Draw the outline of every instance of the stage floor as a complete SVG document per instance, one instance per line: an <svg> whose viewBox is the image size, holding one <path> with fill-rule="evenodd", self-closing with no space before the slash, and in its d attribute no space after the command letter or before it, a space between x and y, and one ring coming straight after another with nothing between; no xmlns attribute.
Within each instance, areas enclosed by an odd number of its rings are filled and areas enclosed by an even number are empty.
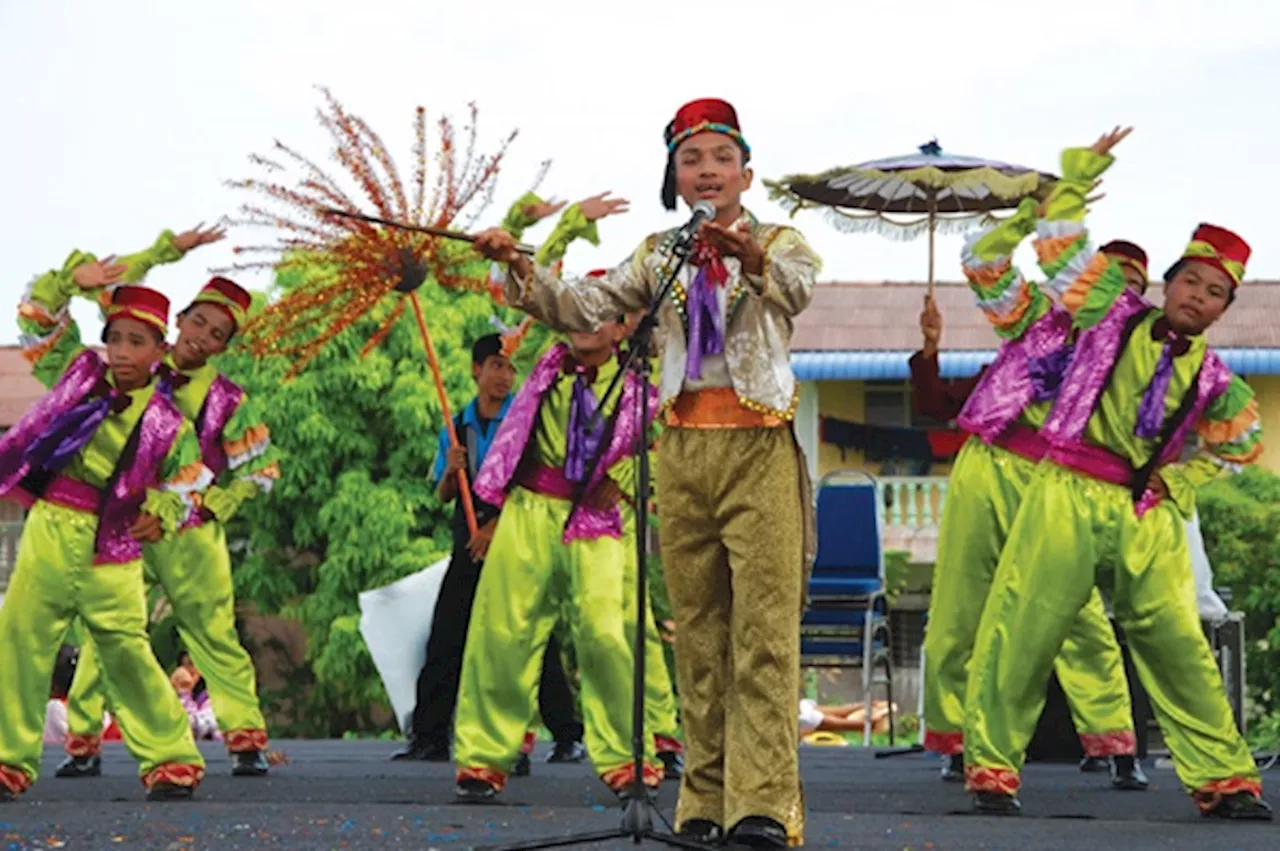
<svg viewBox="0 0 1280 851"><path fill-rule="evenodd" d="M513 779L497 805L480 807L454 804L451 765L388 762L397 743L377 741L284 741L273 744L291 760L263 779L230 778L228 759L217 744L204 744L210 771L194 803L147 804L130 758L119 744L108 745L101 779L59 780L52 775L61 754L47 749L43 777L19 803L0 805L0 851L29 849L297 849L466 848L617 827L618 807L585 765L550 766L535 759L532 777ZM948 849L1198 849L1280 849L1280 824L1228 824L1201 819L1169 769L1147 765L1153 788L1145 793L1112 791L1105 775L1083 774L1071 765L1032 764L1026 773L1022 817L998 819L968 815L969 798L961 788L938 780L938 760L921 754L878 760L856 748L804 748L802 766L809 811L807 847L944 851ZM669 819L675 799L676 784L667 783L660 804ZM636 847L628 841L591 846L598 848Z"/></svg>

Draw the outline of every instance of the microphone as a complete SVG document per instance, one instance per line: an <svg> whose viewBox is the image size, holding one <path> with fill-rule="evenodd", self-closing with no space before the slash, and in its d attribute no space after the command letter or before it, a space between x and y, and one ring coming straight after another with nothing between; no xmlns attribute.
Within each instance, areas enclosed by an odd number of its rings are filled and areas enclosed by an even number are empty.
<svg viewBox="0 0 1280 851"><path fill-rule="evenodd" d="M698 201L692 205L692 213L690 218L677 234L675 245L681 248L686 248L690 246L698 229L703 222L714 218L716 211L715 205L706 199Z"/></svg>

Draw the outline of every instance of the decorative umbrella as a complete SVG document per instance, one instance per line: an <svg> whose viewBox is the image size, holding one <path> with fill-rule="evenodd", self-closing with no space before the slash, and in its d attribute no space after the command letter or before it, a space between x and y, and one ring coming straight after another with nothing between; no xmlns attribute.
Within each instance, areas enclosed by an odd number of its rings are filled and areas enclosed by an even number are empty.
<svg viewBox="0 0 1280 851"><path fill-rule="evenodd" d="M515 132L508 136L493 155L480 155L476 149L476 108L472 105L464 149L458 146L453 122L441 118L434 187L429 187L425 110L418 106L415 116L414 172L411 183L402 179L384 143L365 121L347 112L326 89L320 88L329 106L317 116L334 141L333 155L374 210L374 214L363 213L334 176L291 147L276 141L276 155L299 170L291 187L274 178L231 181L229 186L267 197L278 209L246 204L240 208L244 218L233 224L274 229L279 234L275 245L236 246L237 255L266 255L267 259L236 264L226 271L260 268L283 270L305 265L320 255L333 265L334 274L297 287L253 318L238 337L255 356L292 359L291 379L336 335L392 298L396 302L365 345L362 355L377 347L403 315L407 301L417 326L452 445L459 445L436 354L416 290L427 280L449 289L487 292L489 264L447 229L462 220L467 228L490 203L500 165ZM460 472L460 496L471 533L476 531L475 515L464 473ZM286 172L286 165L255 154L250 161L268 173Z"/></svg>
<svg viewBox="0 0 1280 851"><path fill-rule="evenodd" d="M934 287L934 240L936 232L958 233L991 218L991 212L1015 208L1028 195L1043 200L1057 177L1018 165L944 153L936 140L919 147L919 153L832 169L817 175L794 175L766 183L772 197L793 214L804 208L827 207L829 222L844 232L874 231L893 238L913 239L927 232L929 239L929 295Z"/></svg>

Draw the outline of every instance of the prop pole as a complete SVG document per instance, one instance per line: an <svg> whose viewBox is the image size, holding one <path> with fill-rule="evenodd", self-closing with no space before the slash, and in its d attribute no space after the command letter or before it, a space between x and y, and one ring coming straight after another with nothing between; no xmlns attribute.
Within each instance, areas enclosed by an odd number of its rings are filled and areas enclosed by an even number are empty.
<svg viewBox="0 0 1280 851"><path fill-rule="evenodd" d="M421 233L443 238L474 243L477 238L473 235L438 227L414 225L368 215L344 211L333 208L321 208L319 212L324 215L347 218L385 226L402 230ZM518 244L515 248L519 252L528 256L535 256L537 251L535 247L524 244Z"/></svg>
<svg viewBox="0 0 1280 851"><path fill-rule="evenodd" d="M935 279L935 241L937 206L935 193L931 191L929 197L928 216L929 214L928 253L928 296L932 300L934 295Z"/></svg>
<svg viewBox="0 0 1280 851"><path fill-rule="evenodd" d="M428 362L438 394L451 447L460 445L451 413L435 350L431 340L417 293L412 291L409 296ZM457 472L459 492L469 532L474 538L478 528L468 480L467 470L465 468Z"/></svg>

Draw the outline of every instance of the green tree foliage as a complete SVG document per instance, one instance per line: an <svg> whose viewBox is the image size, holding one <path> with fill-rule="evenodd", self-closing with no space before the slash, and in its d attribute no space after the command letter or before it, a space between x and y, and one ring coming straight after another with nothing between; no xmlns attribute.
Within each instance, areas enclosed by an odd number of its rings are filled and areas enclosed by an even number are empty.
<svg viewBox="0 0 1280 851"><path fill-rule="evenodd" d="M292 677L285 694L263 696L289 719L276 734L335 736L374 729L371 709L388 701L359 631L358 593L389 584L446 556L450 549L449 518L453 509L438 502L430 474L444 418L415 322L408 310L380 345L361 358L362 347L396 302L388 295L378 309L339 335L293 381L282 380L291 364L280 359L257 360L234 347L217 365L261 403L274 443L283 451L282 476L271 494L250 504L233 523L232 537L246 544L237 560L235 581L238 598L264 614L292 617L303 625L308 641L305 668ZM429 282L419 291L454 415L475 395L469 348L476 338L494 331L492 302L486 294L447 292ZM318 263L278 273L276 287L284 292L322 280L333 271ZM538 325L528 335L517 363L524 375L549 341L549 333ZM519 316L504 310L504 320L513 325Z"/></svg>
<svg viewBox="0 0 1280 851"><path fill-rule="evenodd" d="M1280 627L1276 618L1280 610L1280 477L1260 468L1250 468L1241 474L1212 484L1199 494L1198 505L1207 554L1214 571L1215 586L1231 588L1233 609L1244 611L1248 659L1247 671L1254 711L1260 718L1280 716ZM1280 730L1280 725L1272 723L1268 728Z"/></svg>

